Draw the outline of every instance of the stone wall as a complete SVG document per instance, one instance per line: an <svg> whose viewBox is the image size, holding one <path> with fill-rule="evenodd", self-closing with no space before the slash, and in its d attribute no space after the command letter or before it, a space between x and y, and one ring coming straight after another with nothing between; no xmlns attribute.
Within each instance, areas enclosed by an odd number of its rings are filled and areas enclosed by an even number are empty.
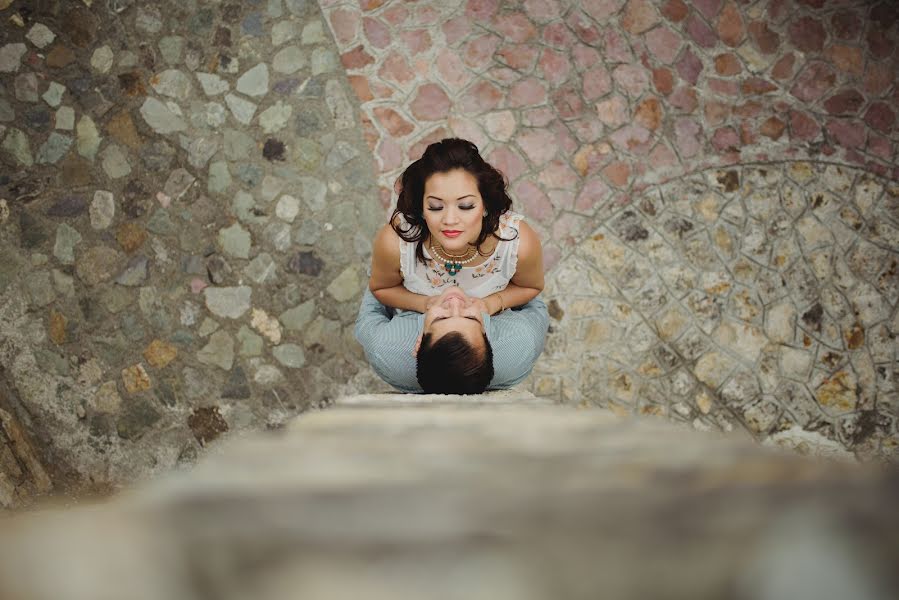
<svg viewBox="0 0 899 600"><path fill-rule="evenodd" d="M384 218L376 197L371 158L360 135L354 103L333 42L316 4L300 0L254 2L12 1L0 1L0 211L0 370L10 397L44 452L45 464L66 466L69 475L63 484L98 489L139 478L195 456L199 448L226 431L279 425L292 414L324 403L365 364L350 332L374 231Z"/></svg>

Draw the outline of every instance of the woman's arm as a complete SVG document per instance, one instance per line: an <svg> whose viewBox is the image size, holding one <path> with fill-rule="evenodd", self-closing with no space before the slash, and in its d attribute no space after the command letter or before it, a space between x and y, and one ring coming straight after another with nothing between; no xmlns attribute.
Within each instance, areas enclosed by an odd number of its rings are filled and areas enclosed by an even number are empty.
<svg viewBox="0 0 899 600"><path fill-rule="evenodd" d="M521 221L519 227L519 243L517 267L510 283L505 289L488 296L484 300L491 314L495 314L503 309L524 305L535 297L543 290L544 284L542 249L538 235L527 223Z"/></svg>
<svg viewBox="0 0 899 600"><path fill-rule="evenodd" d="M386 224L378 232L373 242L372 265L372 271L369 284L369 288L377 300L383 305L398 309L411 310L423 313L427 308L427 302L431 297L413 293L403 286L400 268L400 239L390 224Z"/></svg>

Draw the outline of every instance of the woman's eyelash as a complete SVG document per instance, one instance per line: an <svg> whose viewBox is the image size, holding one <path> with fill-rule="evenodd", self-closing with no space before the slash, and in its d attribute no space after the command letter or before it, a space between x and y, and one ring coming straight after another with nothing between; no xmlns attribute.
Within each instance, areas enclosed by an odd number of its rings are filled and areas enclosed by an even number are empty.
<svg viewBox="0 0 899 600"><path fill-rule="evenodd" d="M460 206L458 207L462 210L470 210L474 209L474 206L472 205L470 206Z"/></svg>

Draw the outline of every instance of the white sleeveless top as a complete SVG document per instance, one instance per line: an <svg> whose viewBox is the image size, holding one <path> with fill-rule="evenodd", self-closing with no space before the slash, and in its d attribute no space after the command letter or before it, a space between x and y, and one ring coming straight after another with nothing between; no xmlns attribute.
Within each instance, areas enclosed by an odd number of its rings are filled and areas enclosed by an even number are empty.
<svg viewBox="0 0 899 600"><path fill-rule="evenodd" d="M498 235L503 239L499 241L492 255L482 264L475 266L463 266L461 270L454 275L448 273L442 261L431 258L427 246L423 247L426 264L422 264L416 257L416 243L400 240L400 265L404 288L414 293L430 296L439 295L448 286L458 286L470 296L484 298L507 287L515 272L517 265L519 241L519 223L524 216L507 210L499 219ZM400 214L401 225L406 227L406 222Z"/></svg>

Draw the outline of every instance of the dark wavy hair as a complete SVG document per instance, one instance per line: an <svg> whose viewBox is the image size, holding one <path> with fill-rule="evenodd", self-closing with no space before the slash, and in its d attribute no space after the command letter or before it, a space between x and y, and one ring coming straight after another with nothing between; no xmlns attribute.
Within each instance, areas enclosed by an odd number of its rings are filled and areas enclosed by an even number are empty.
<svg viewBox="0 0 899 600"><path fill-rule="evenodd" d="M417 380L425 393L444 394L479 394L484 392L494 376L492 347L484 334L485 352L480 354L460 332L450 332L435 341L430 333L424 335L417 355Z"/></svg>
<svg viewBox="0 0 899 600"><path fill-rule="evenodd" d="M513 202L506 191L507 183L502 173L482 158L475 144L469 141L457 138L446 138L427 147L422 157L408 166L400 177L400 189L396 208L391 215L390 222L397 234L407 242L416 242L416 257L424 264L423 243L429 232L423 214L424 189L426 180L435 173L443 173L462 168L476 178L478 184L478 190L484 202L486 213L479 236L473 245L480 252L480 245L491 235L500 240L504 239L497 234L500 216L511 208ZM403 226L396 217L401 214L409 226Z"/></svg>

